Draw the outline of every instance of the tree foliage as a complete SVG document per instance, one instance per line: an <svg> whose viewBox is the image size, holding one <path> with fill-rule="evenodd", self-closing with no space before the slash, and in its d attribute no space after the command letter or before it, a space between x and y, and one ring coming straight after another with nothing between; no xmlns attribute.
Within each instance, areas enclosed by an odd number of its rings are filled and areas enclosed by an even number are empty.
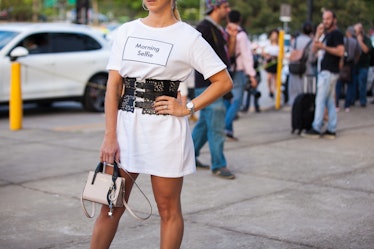
<svg viewBox="0 0 374 249"><path fill-rule="evenodd" d="M313 4L311 21L316 25L321 21L321 9L331 9L337 14L338 20L338 26L342 29L357 22L361 22L367 30L374 27L374 0L273 0L250 1L246 0L229 0L231 8L238 10L243 14L243 27L251 34L257 34L267 32L275 28L281 28L287 26L291 34L300 30L302 23L308 19L308 2L311 1ZM146 11L143 9L141 0L126 1L120 0L90 0L96 2L100 12L106 15L115 21L123 22L146 15ZM12 10L12 20L20 21L31 20L33 3L38 2L41 7L39 13L48 16L48 20L53 20L55 14L60 12L43 7L44 0L0 0L0 10ZM200 0L178 0L178 8L183 20L195 24L201 17ZM286 25L279 20L280 14L280 7L282 3L291 5L291 22ZM68 0L57 0L59 4L66 2ZM74 7L65 5L66 11Z"/></svg>
<svg viewBox="0 0 374 249"><path fill-rule="evenodd" d="M290 33L300 31L302 24L308 20L308 0L303 1L299 0L267 0L257 1L235 0L231 0L230 4L232 8L241 11L244 17L244 21L243 26L251 33L258 33L267 32L274 28L281 28L285 25L279 20L281 3L288 4L291 6L291 22L287 24ZM332 9L337 15L339 28L344 29L350 25L360 22L367 28L365 29L374 28L374 1L370 0L311 0L313 4L311 21L315 26L322 21L322 9Z"/></svg>

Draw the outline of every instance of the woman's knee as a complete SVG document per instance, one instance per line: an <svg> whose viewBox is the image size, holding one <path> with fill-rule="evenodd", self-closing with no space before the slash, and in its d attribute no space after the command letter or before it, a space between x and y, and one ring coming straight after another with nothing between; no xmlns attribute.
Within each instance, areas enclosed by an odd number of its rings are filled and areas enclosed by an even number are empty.
<svg viewBox="0 0 374 249"><path fill-rule="evenodd" d="M179 218L182 216L181 209L181 205L179 199L174 199L164 198L166 199L160 198L157 202L158 211L161 218L165 220L176 219L174 218Z"/></svg>

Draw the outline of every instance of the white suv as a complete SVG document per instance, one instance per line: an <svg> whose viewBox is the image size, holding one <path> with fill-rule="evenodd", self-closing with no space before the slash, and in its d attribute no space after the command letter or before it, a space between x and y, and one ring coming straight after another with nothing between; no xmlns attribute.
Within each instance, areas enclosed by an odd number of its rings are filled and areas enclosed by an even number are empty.
<svg viewBox="0 0 374 249"><path fill-rule="evenodd" d="M0 25L0 104L8 103L9 99L11 72L11 60L17 51L24 51L23 55L16 59L21 65L22 98L24 102L35 102L43 104L50 104L55 101L66 100L74 100L81 101L85 110L100 112L104 110L104 103L106 84L108 73L105 68L108 61L110 50L110 44L98 31L87 26L62 23L40 23L36 24L26 23L8 23Z"/></svg>

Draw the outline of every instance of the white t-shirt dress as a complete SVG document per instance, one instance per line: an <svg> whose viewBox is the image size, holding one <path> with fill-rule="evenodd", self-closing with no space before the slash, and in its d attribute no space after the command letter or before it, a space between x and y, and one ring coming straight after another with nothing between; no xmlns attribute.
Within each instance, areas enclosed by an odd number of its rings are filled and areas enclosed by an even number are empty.
<svg viewBox="0 0 374 249"><path fill-rule="evenodd" d="M195 68L207 78L226 68L225 64L221 61L214 51L197 30L183 22L178 22L170 26L159 28L150 27L144 24L138 19L122 25L116 34L112 47L111 55L107 66L107 70L116 70L124 77L133 77L142 83L146 79L186 81ZM117 120L117 136L120 148L120 156L121 164L128 172L141 173L170 178L179 177L193 173L196 169L193 142L187 117L177 117L170 115L156 115L142 114L142 108L135 108L134 112L119 110Z"/></svg>

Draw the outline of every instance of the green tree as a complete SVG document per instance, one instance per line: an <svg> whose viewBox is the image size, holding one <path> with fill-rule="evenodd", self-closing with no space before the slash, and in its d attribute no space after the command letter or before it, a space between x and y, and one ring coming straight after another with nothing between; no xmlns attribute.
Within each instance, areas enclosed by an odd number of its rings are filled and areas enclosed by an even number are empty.
<svg viewBox="0 0 374 249"><path fill-rule="evenodd" d="M232 8L241 11L243 18L243 27L251 34L257 34L267 32L275 28L283 28L283 23L279 20L280 12L280 7L282 3L291 4L291 10L292 20L288 25L290 34L299 31L303 22L308 19L308 0L263 0L259 1L237 0L230 0L230 4ZM318 24L321 20L321 10L324 8L334 10L337 15L339 28L344 29L348 26L358 22L363 23L365 29L374 28L374 0L313 0L312 18L313 24ZM115 21L124 22L147 15L143 8L141 0L126 1L120 0L90 0L97 2L99 12L107 15L110 19ZM0 10L8 9L12 11L12 20L19 21L31 21L32 15L32 7L33 1L38 1L43 4L45 0L0 0ZM178 8L183 20L193 24L199 21L200 17L200 0L178 0ZM58 14L57 7L49 8L44 8L39 11L50 18L48 19L53 21ZM66 12L72 9L76 6L65 4ZM58 0L58 1L67 3L74 0Z"/></svg>
<svg viewBox="0 0 374 249"><path fill-rule="evenodd" d="M277 0L249 1L241 0L231 0L230 3L233 9L237 9L242 12L245 21L242 25L251 33L258 33L267 32L274 28L282 27L283 25L279 19L280 13L280 7L281 3L286 3L291 5L291 14L292 20L288 25L291 33L299 31L303 22L307 20L308 14L308 0L303 1L299 0L285 0L281 1ZM339 28L344 29L348 26L358 22L362 22L366 29L374 27L374 1L370 0L313 0L312 18L312 22L316 25L321 22L322 8L334 10L337 15Z"/></svg>

